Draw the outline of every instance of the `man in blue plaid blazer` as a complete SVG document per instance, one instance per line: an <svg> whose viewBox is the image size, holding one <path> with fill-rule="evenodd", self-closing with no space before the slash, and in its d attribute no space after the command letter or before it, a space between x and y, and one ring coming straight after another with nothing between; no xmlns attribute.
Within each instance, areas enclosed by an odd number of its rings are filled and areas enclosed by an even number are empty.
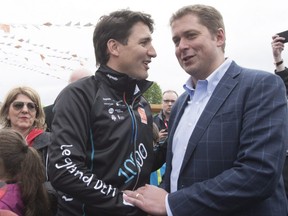
<svg viewBox="0 0 288 216"><path fill-rule="evenodd" d="M185 92L181 95L173 106L169 122L167 159L164 184L165 190L149 185L139 188L135 191L125 191L125 200L141 208L152 215L199 216L287 216L287 201L285 193L282 172L286 151L286 144L288 139L286 91L283 81L272 73L240 67L232 59L224 57L225 41L225 30L221 14L214 7L203 5L193 5L181 8L171 17L172 38L175 45L175 53L181 66L190 76L184 86Z"/></svg>

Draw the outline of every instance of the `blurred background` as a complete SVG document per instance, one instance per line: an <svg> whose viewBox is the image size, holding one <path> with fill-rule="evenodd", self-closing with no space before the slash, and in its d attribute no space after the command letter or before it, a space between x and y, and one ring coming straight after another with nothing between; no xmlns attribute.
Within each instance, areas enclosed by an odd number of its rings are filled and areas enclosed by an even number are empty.
<svg viewBox="0 0 288 216"><path fill-rule="evenodd" d="M187 0L180 0L174 1L170 0L157 2L152 0L141 1L125 0L107 0L103 1L87 0L63 0L59 1L53 0L1 0L0 25L0 101L2 101L9 90L17 85L29 85L38 91L44 105L52 104L59 92L66 86L71 70L81 67L87 68L94 72L96 70L92 38L94 27L101 15L108 14L114 10L127 8L142 11L151 14L155 22L155 30L152 36L157 55L150 65L149 75L148 79L156 82L163 91L167 89L175 89L180 95L183 91L182 86L188 76L179 66L175 56L169 25L169 19L172 13L182 6L193 3ZM273 73L274 69L271 45L272 35L288 29L286 12L288 4L288 0L278 0L254 1L200 0L195 3L208 4L214 6L222 13L225 21L227 42L226 47L226 56L232 58L241 66L262 69ZM288 51L283 51L283 58L288 61Z"/></svg>

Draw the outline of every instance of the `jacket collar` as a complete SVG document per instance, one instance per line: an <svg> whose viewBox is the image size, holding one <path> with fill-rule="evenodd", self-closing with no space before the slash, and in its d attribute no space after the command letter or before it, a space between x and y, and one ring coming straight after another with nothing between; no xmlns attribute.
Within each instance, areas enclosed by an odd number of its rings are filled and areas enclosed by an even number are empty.
<svg viewBox="0 0 288 216"><path fill-rule="evenodd" d="M123 92L125 92L127 96L128 95L132 96L139 93L139 89L141 93L145 92L153 83L153 82L146 80L138 80L134 79L123 73L120 73L114 70L106 65L101 65L96 72L95 76L97 80L99 77L99 79L118 91Z"/></svg>

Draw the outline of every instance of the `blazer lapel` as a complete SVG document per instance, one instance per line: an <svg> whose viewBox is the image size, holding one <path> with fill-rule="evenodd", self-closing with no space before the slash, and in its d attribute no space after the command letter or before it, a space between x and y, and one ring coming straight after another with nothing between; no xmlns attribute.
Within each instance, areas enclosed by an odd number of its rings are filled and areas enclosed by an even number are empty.
<svg viewBox="0 0 288 216"><path fill-rule="evenodd" d="M212 95L203 111L203 112L200 117L190 138L183 161L181 168L180 173L186 165L193 152L199 141L208 127L212 119L217 112L221 106L225 101L233 89L237 85L238 81L234 78L240 72L240 68L239 66L237 71L235 68L236 64L233 64L233 62L229 68L216 87Z"/></svg>

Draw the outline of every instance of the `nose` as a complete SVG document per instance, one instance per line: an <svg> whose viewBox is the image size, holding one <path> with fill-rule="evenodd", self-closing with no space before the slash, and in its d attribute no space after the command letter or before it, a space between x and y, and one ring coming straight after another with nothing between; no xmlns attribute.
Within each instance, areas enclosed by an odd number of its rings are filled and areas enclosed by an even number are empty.
<svg viewBox="0 0 288 216"><path fill-rule="evenodd" d="M148 55L154 58L158 55L157 54L155 48L154 49L153 45L151 45L148 50Z"/></svg>
<svg viewBox="0 0 288 216"><path fill-rule="evenodd" d="M178 49L180 50L187 49L188 48L188 44L186 40L184 39L186 38L181 38L178 45Z"/></svg>
<svg viewBox="0 0 288 216"><path fill-rule="evenodd" d="M29 109L28 108L27 104L24 104L23 108L20 110L23 112L28 112Z"/></svg>

